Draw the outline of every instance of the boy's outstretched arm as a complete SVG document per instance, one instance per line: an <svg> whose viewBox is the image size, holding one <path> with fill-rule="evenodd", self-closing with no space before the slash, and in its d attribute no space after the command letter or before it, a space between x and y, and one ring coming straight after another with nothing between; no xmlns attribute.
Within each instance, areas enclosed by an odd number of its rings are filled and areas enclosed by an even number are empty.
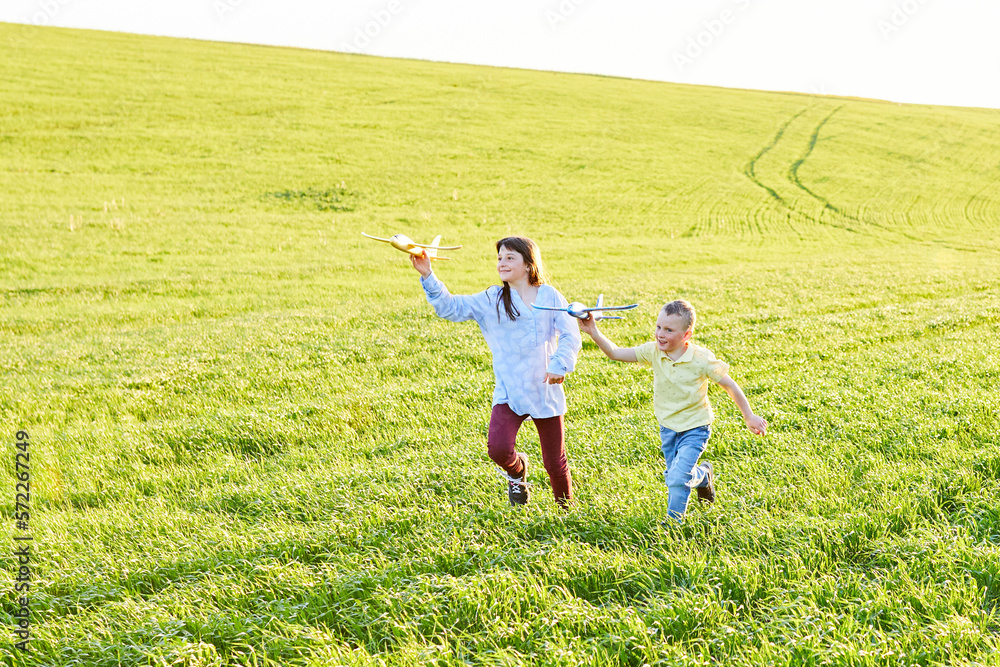
<svg viewBox="0 0 1000 667"><path fill-rule="evenodd" d="M758 435L763 435L766 431L768 424L763 418L754 414L744 393L735 381L727 375L718 384L725 389L740 410L747 426L752 432Z"/></svg>
<svg viewBox="0 0 1000 667"><path fill-rule="evenodd" d="M638 362L634 348L620 348L601 333L598 328L592 314L588 314L587 320L578 320L579 328L588 334L607 357L615 361L630 362Z"/></svg>

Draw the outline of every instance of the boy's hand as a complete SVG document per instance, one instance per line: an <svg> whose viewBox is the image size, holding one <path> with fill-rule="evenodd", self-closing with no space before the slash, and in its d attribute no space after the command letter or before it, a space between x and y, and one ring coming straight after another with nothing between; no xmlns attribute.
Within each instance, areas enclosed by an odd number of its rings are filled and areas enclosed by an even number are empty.
<svg viewBox="0 0 1000 667"><path fill-rule="evenodd" d="M425 278L431 274L431 260L424 249L421 256L410 255L411 265Z"/></svg>
<svg viewBox="0 0 1000 667"><path fill-rule="evenodd" d="M754 414L746 418L745 422L748 428L756 435L764 435L768 425L765 419L764 419Z"/></svg>
<svg viewBox="0 0 1000 667"><path fill-rule="evenodd" d="M594 318L592 313L587 313L587 319L578 319L578 325L581 331L582 331L593 337L597 330L596 320Z"/></svg>

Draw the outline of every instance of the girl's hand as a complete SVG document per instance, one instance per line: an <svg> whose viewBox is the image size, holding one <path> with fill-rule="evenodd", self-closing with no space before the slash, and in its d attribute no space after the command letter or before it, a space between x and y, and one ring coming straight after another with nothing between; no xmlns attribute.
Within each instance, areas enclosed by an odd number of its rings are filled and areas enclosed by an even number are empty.
<svg viewBox="0 0 1000 667"><path fill-rule="evenodd" d="M596 321L594 318L592 313L587 313L587 319L577 319L580 330L593 337L596 332Z"/></svg>
<svg viewBox="0 0 1000 667"><path fill-rule="evenodd" d="M431 272L431 261L427 254L426 249L422 251L422 255L418 257L419 256L410 255L411 264L421 275L424 278L428 277Z"/></svg>
<svg viewBox="0 0 1000 667"><path fill-rule="evenodd" d="M751 415L745 419L745 423L750 430L757 435L764 435L768 425L764 419L756 415Z"/></svg>
<svg viewBox="0 0 1000 667"><path fill-rule="evenodd" d="M555 375L550 373L546 373L546 377L545 382L548 384L562 384L566 376L562 375Z"/></svg>

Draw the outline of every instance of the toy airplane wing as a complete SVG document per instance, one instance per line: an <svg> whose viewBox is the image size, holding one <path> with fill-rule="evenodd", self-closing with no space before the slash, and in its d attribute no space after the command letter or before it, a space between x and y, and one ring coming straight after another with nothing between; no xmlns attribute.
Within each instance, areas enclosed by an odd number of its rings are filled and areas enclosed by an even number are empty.
<svg viewBox="0 0 1000 667"><path fill-rule="evenodd" d="M603 294L600 294L594 307L584 309L586 312L603 311L612 311L629 310L638 307L639 303L623 306L603 306ZM619 317L603 317L603 319L622 319Z"/></svg>
<svg viewBox="0 0 1000 667"><path fill-rule="evenodd" d="M625 306L601 306L587 309L588 313L594 313L593 317L597 320L606 319L624 319L618 316L611 316L602 314L606 311L616 311L629 310L638 307L639 304L632 304Z"/></svg>
<svg viewBox="0 0 1000 667"><path fill-rule="evenodd" d="M536 309L568 312L568 307L549 307L532 304L532 307Z"/></svg>
<svg viewBox="0 0 1000 667"><path fill-rule="evenodd" d="M432 260L447 260L451 258L437 257L437 251L442 249L447 250L451 250L460 248L463 246L445 247L441 247L439 244L441 239L441 235L437 235L430 245L412 243L413 248L408 252L419 255L419 253L414 252L415 248L426 249L428 257Z"/></svg>
<svg viewBox="0 0 1000 667"><path fill-rule="evenodd" d="M416 243L412 244L416 247L428 249L439 250L450 250L459 249L463 247L462 245L456 246L450 246L450 247L435 245L427 245Z"/></svg>
<svg viewBox="0 0 1000 667"><path fill-rule="evenodd" d="M428 258L432 260L446 260L450 258L438 257L436 252L440 249L444 249L448 250L461 248L461 246L448 247L442 248L439 246L441 235L436 236L431 245L419 244L415 243L408 237L402 234L397 234L388 239L373 236L362 232L362 235L368 238L387 243L399 250L418 257L422 256L426 250Z"/></svg>
<svg viewBox="0 0 1000 667"><path fill-rule="evenodd" d="M589 308L586 309L587 312L602 311L615 311L628 310L636 308L640 304L634 304L623 306L605 306Z"/></svg>

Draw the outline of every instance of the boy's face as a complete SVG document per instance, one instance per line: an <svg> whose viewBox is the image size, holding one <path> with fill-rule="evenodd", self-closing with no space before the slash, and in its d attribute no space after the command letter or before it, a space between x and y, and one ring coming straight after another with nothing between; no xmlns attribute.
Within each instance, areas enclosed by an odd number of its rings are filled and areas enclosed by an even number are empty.
<svg viewBox="0 0 1000 667"><path fill-rule="evenodd" d="M675 352L682 349L693 333L688 329L686 320L681 316L676 314L668 315L661 310L656 322L655 334L658 350L668 353Z"/></svg>

